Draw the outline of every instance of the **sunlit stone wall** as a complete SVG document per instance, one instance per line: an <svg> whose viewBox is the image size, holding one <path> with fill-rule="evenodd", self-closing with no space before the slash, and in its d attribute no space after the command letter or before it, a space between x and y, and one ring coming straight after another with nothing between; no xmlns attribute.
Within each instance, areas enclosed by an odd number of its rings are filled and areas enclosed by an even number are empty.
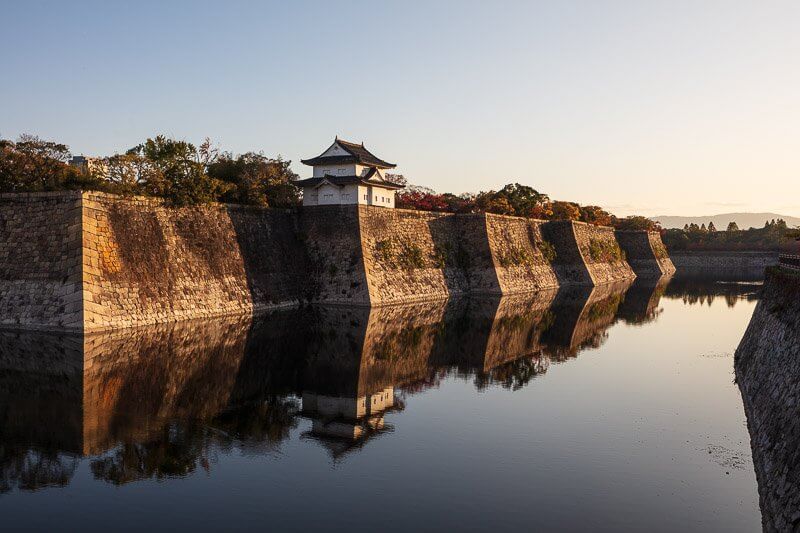
<svg viewBox="0 0 800 533"><path fill-rule="evenodd" d="M486 214L485 219L489 244L501 294L511 294L558 287L558 280L550 262L555 256L547 257L548 253L555 254L553 245L545 241L542 232L542 221L502 215Z"/></svg>
<svg viewBox="0 0 800 533"><path fill-rule="evenodd" d="M446 298L451 295L474 293L499 293L500 289L486 233L485 218L481 215L457 215L398 209L389 210L360 206L358 210L360 234L371 304L397 303Z"/></svg>
<svg viewBox="0 0 800 533"><path fill-rule="evenodd" d="M258 310L296 304L301 298L306 256L297 238L296 217L290 211L259 209L218 204L187 208L170 208L158 200L143 198L128 199L100 193L83 193L83 263L85 326L88 330L158 323L173 320L232 314L248 314Z"/></svg>
<svg viewBox="0 0 800 533"><path fill-rule="evenodd" d="M573 222L547 222L490 214L450 214L344 205L308 207L296 211L216 204L176 208L156 199L115 196L91 191L2 196L0 207L0 325L93 331L223 315L250 314L261 310L310 302L379 305L434 300L462 294L515 294L550 289L569 284L597 285L635 278L611 229Z"/></svg>
<svg viewBox="0 0 800 533"><path fill-rule="evenodd" d="M571 221L555 221L542 224L543 237L554 246L556 254L553 265L560 284L574 284L597 285L633 279L636 275L626 260L624 252L620 247L612 228Z"/></svg>

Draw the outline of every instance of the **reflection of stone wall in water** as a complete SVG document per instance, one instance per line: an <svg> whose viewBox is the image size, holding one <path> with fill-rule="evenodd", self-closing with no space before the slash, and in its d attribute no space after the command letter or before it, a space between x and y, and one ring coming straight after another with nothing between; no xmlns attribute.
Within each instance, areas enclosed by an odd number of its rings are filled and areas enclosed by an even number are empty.
<svg viewBox="0 0 800 533"><path fill-rule="evenodd" d="M758 483L763 526L766 531L794 531L800 526L800 435L800 320L800 276L774 270L768 274L762 294L743 338L735 354L736 380L741 391L750 437L756 476Z"/></svg>
<svg viewBox="0 0 800 533"><path fill-rule="evenodd" d="M552 359L562 361L576 356L580 350L591 347L597 348L604 342L606 330L614 323L619 308L632 281L590 288L567 288L559 291L553 305L556 311L553 325L544 334L542 340L546 345Z"/></svg>
<svg viewBox="0 0 800 533"><path fill-rule="evenodd" d="M617 310L617 318L629 324L641 325L655 320L661 312L659 305L661 299L671 279L668 275L658 278L637 278L624 295L624 299Z"/></svg>
<svg viewBox="0 0 800 533"><path fill-rule="evenodd" d="M404 406L396 391L409 394L435 385L440 377L452 372L471 379L478 388L498 385L516 390L547 370L550 361L576 355L581 346L594 345L615 318L625 287L611 286L505 297L468 298L401 306L365 307L316 307L270 313L256 320L231 318L137 328L80 336L59 336L26 332L0 332L0 442L30 443L0 458L0 469L10 479L20 477L18 465L35 450L47 450L55 484L61 482L73 463L58 454L100 454L91 464L96 478L118 483L166 475L181 475L192 471L213 446L233 446L241 442L258 449L273 449L295 428L302 396L304 413L313 420L313 435L361 441L385 429L383 413ZM177 470L171 474L163 470L164 457L175 459ZM352 448L353 442L332 446L335 454ZM641 300L652 300L642 289Z"/></svg>
<svg viewBox="0 0 800 533"><path fill-rule="evenodd" d="M114 333L69 337L28 333L0 334L4 348L0 363L3 391L8 391L0 405L8 406L6 431L40 431L44 432L42 438L24 437L26 441L59 443L59 449L85 454L97 453L126 440L144 441L159 433L165 422L172 419L200 419L212 417L231 406L253 397L255 387L248 381L255 376L259 362L248 361L246 355L255 359L263 358L264 335L251 334L252 322L248 319L217 319L213 323L183 322L175 324L122 330ZM281 343L280 334L292 336L290 318L271 314L270 344ZM261 372L259 386L263 398L265 384L283 361L273 361L273 368ZM28 384L20 389L16 384Z"/></svg>
<svg viewBox="0 0 800 533"><path fill-rule="evenodd" d="M69 483L77 466L76 454L81 452L82 437L81 430L81 393L82 389L81 354L82 345L78 337L8 332L0 332L0 494L16 489L33 490L51 486L64 486Z"/></svg>

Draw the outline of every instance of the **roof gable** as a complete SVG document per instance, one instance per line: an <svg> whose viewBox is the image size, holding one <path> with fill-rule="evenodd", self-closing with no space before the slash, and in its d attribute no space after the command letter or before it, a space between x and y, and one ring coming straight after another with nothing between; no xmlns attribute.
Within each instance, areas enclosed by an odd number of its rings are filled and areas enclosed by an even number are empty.
<svg viewBox="0 0 800 533"><path fill-rule="evenodd" d="M327 157L332 157L352 155L340 145L337 139L330 147L321 154L318 158Z"/></svg>
<svg viewBox="0 0 800 533"><path fill-rule="evenodd" d="M314 158L301 160L302 163L312 166L327 164L339 164L354 163L366 166L372 166L380 168L393 168L397 165L385 161L377 157L366 149L363 144L357 144L342 140L337 137L332 145L320 155Z"/></svg>

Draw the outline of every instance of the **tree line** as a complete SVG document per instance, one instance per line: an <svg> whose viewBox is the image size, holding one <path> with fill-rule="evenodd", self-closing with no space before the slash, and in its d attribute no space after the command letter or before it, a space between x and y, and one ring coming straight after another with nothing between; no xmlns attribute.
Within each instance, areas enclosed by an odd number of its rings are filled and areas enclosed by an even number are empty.
<svg viewBox="0 0 800 533"><path fill-rule="evenodd" d="M69 164L70 150L65 144L45 140L29 135L23 135L16 142L0 138L0 192L29 192L84 189L101 191L124 195L139 195L160 197L175 205L191 205L215 201L277 207L292 207L300 204L300 191L292 182L298 177L289 169L290 161L268 157L259 151L236 155L218 150L208 139L198 146L185 141L156 136L122 153L103 158L94 159L81 168Z"/></svg>
<svg viewBox="0 0 800 533"><path fill-rule="evenodd" d="M669 229L662 232L662 240L670 251L690 250L699 251L779 251L792 249L794 239L800 238L800 231L796 228L789 228L784 219L773 220L766 222L764 227L741 230L735 222L731 220L724 231L719 231L713 223L698 225L694 223L685 225L683 229Z"/></svg>
<svg viewBox="0 0 800 533"><path fill-rule="evenodd" d="M466 193L458 195L450 193L437 193L432 189L416 186L409 187L397 193L396 206L400 208L456 213L490 213L548 220L568 220L585 222L596 225L612 226L618 229L660 231L659 223L642 216L631 216L620 218L595 205L583 205L573 202L551 200L547 194L541 193L531 187L512 182L499 190L482 191L476 194Z"/></svg>
<svg viewBox="0 0 800 533"><path fill-rule="evenodd" d="M298 177L290 168L290 161L266 156L261 152L249 152L237 155L219 150L207 139L199 145L158 135L121 153L92 160L81 168L68 164L71 154L67 145L23 134L17 141L0 139L0 192L29 192L63 190L95 190L124 195L139 195L165 198L172 205L192 205L210 202L234 203L286 208L300 205L303 193L293 184ZM548 220L571 220L631 230L660 230L658 223L642 216L619 218L598 206L551 200L549 196L525 185L510 183L501 189L456 195L451 193L440 194L424 187L410 186L398 193L396 206L400 208L456 213L492 213ZM407 184L403 175L389 175L391 181Z"/></svg>

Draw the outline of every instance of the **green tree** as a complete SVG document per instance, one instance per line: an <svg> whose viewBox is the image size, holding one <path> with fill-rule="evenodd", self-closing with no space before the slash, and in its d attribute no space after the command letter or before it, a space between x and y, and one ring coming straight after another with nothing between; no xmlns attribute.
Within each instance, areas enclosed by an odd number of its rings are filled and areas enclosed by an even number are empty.
<svg viewBox="0 0 800 533"><path fill-rule="evenodd" d="M274 160L261 153L248 152L235 157L230 154L223 154L207 168L211 177L225 184L221 200L228 202L277 207L293 207L300 203L300 192L293 182L299 177L289 169L290 161L284 161L280 156Z"/></svg>
<svg viewBox="0 0 800 533"><path fill-rule="evenodd" d="M512 208L513 212L511 213L519 216L528 216L537 207L545 203L550 202L548 196L539 192L531 187L515 183L506 185L494 195L498 198L504 198Z"/></svg>
<svg viewBox="0 0 800 533"><path fill-rule="evenodd" d="M713 221L710 221L708 227L708 231L711 233L713 233L717 231Z"/></svg>
<svg viewBox="0 0 800 533"><path fill-rule="evenodd" d="M728 232L732 232L739 231L739 227L735 221L731 221L728 225L726 231Z"/></svg>
<svg viewBox="0 0 800 533"><path fill-rule="evenodd" d="M217 153L207 138L198 148L189 142L170 139L159 135L129 150L127 154L145 158L148 165L152 165L151 172L155 179L151 184L153 190L148 192L165 198L175 205L190 205L215 201L222 193L225 185L208 175L207 168L217 157Z"/></svg>

